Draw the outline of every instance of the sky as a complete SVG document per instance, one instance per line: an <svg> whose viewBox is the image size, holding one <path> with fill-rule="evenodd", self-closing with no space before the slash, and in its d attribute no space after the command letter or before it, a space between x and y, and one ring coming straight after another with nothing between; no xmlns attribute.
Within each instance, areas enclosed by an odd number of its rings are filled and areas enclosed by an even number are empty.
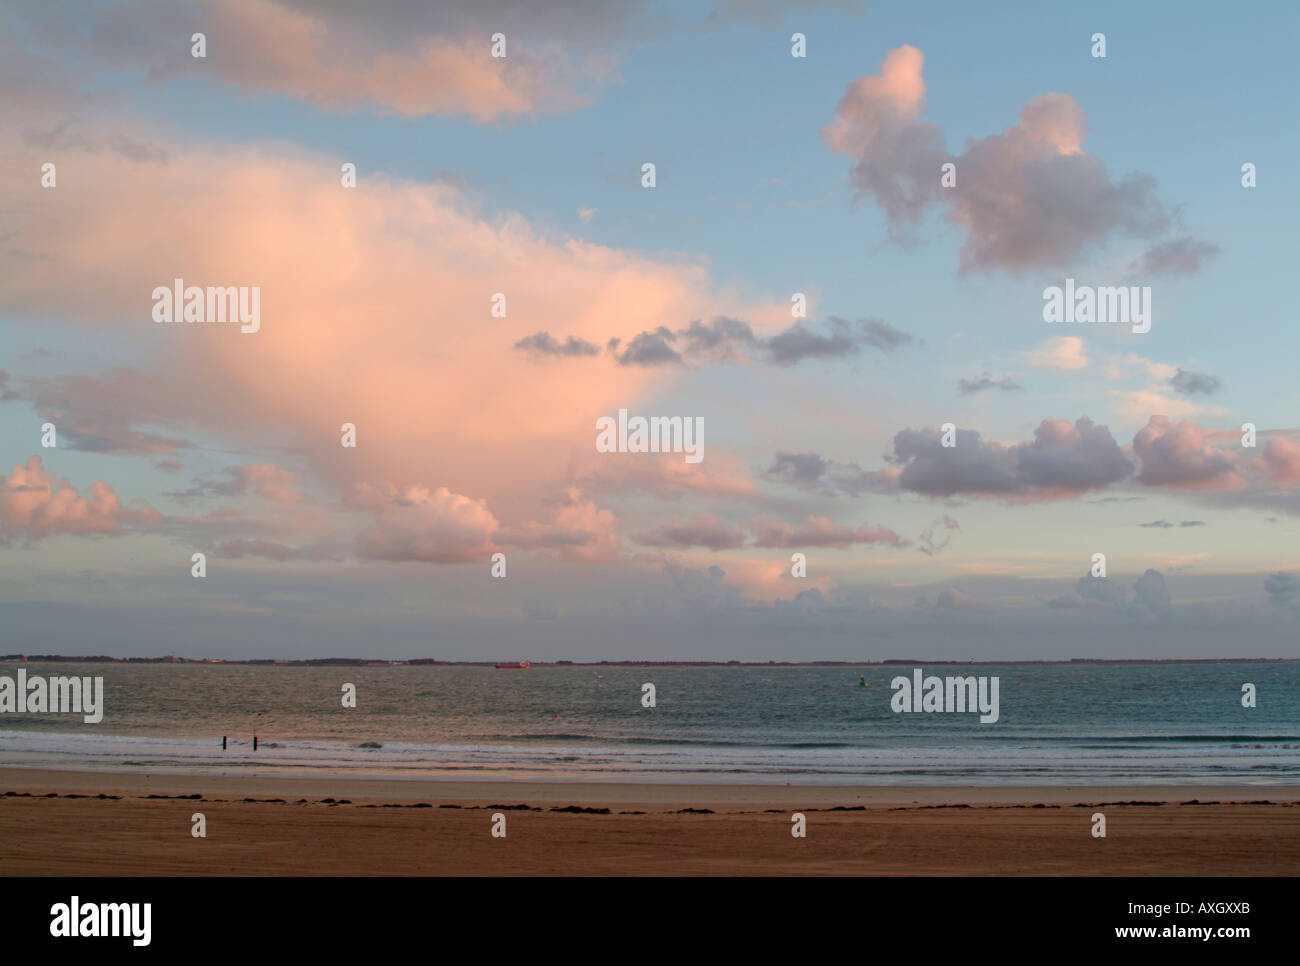
<svg viewBox="0 0 1300 966"><path fill-rule="evenodd" d="M188 0L40 5L2 0L0 33L0 653L569 660L798 660L1296 657L1300 627L1300 389L1296 385L1297 129L1294 4L1260 3L1248 15L1219 5L885 3L639 2ZM703 424L703 456L599 450L597 422L620 412ZM1045 322L1045 291L1124 287L1151 310L1149 332L1141 324ZM159 320L161 295L182 285L236 288L259 297L257 325Z"/></svg>

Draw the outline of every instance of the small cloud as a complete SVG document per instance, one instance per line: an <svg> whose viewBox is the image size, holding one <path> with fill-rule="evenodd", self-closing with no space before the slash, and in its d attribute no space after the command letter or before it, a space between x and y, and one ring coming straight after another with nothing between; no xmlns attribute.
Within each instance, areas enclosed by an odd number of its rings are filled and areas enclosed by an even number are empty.
<svg viewBox="0 0 1300 966"><path fill-rule="evenodd" d="M580 207L577 212L578 216L583 223L590 223L599 212L599 208L593 207Z"/></svg>
<svg viewBox="0 0 1300 966"><path fill-rule="evenodd" d="M1146 251L1141 257L1130 264L1128 271L1130 277L1143 277L1155 275L1187 275L1196 273L1209 264L1220 251L1219 246L1186 236L1157 244Z"/></svg>
<svg viewBox="0 0 1300 966"><path fill-rule="evenodd" d="M997 389L1003 391L1021 391L1022 387L1007 376L996 380L986 373L974 380L962 378L958 382L957 387L959 395L972 395L986 390Z"/></svg>
<svg viewBox="0 0 1300 966"><path fill-rule="evenodd" d="M765 474L768 479L830 496L839 495L859 496L867 492L888 492L893 490L897 471L893 467L878 471L867 471L856 463L842 463L828 460L815 453L794 453L778 452Z"/></svg>
<svg viewBox="0 0 1300 966"><path fill-rule="evenodd" d="M608 347L617 359L621 366L636 366L679 365L685 363L685 358L669 345L675 338L674 333L662 326L652 332L643 332L634 337L620 353L620 340L616 338L609 341Z"/></svg>
<svg viewBox="0 0 1300 966"><path fill-rule="evenodd" d="M611 339L607 347L621 366L691 365L741 361L765 362L777 366L792 366L809 359L836 359L853 356L868 348L884 353L918 342L916 337L877 319L848 320L832 316L824 322L814 324L799 322L767 339L759 338L748 323L734 318L718 317L706 324L696 319L685 329L671 330L665 326L641 332L625 344L619 338Z"/></svg>
<svg viewBox="0 0 1300 966"><path fill-rule="evenodd" d="M9 475L0 475L0 546L17 537L31 542L56 534L93 535L119 535L136 526L151 527L161 523L162 516L144 501L137 500L125 505L109 485L100 480L93 480L84 496L67 480L45 470L40 455L32 455L25 464L17 464Z"/></svg>
<svg viewBox="0 0 1300 966"><path fill-rule="evenodd" d="M570 336L565 342L561 343L544 330L516 342L513 347L516 350L527 352L537 357L564 357L568 358L588 356L596 356L599 352L599 347L585 340Z"/></svg>
<svg viewBox="0 0 1300 966"><path fill-rule="evenodd" d="M1067 336L1049 339L1036 349L1022 353L1023 357L1032 365L1039 368L1047 368L1062 371L1076 371L1086 368L1089 362L1085 349L1084 340L1076 336Z"/></svg>
<svg viewBox="0 0 1300 966"><path fill-rule="evenodd" d="M946 514L930 523L922 532L918 539L918 551L931 556L945 548L951 541L951 531L959 531L960 527L958 523ZM950 531L943 537L942 541L936 540L936 531Z"/></svg>
<svg viewBox="0 0 1300 966"><path fill-rule="evenodd" d="M882 321L874 319L862 319L852 322L831 316L827 325L820 328L797 324L767 341L768 359L775 365L788 366L810 358L836 358L855 354L863 348L868 347L887 353L915 341L915 337Z"/></svg>
<svg viewBox="0 0 1300 966"><path fill-rule="evenodd" d="M827 460L815 453L805 453L801 454L778 452L767 472L772 477L798 486L810 486L817 483L826 473L829 465Z"/></svg>
<svg viewBox="0 0 1300 966"><path fill-rule="evenodd" d="M644 545L664 548L683 549L698 546L716 551L739 548L743 544L744 536L740 531L734 530L712 516L697 516L685 522L673 521L636 536L636 540Z"/></svg>
<svg viewBox="0 0 1300 966"><path fill-rule="evenodd" d="M866 523L855 529L835 523L825 516L808 515L800 525L794 526L773 519L765 515L761 515L753 521L757 546L768 548L832 547L838 549L845 549L855 544L868 544L881 543L899 547L907 546L907 541L896 533L884 527L874 527Z"/></svg>
<svg viewBox="0 0 1300 966"><path fill-rule="evenodd" d="M1177 393L1187 396L1199 394L1206 395L1211 395L1219 389L1222 384L1218 378L1208 374L1197 373L1178 368L1176 374L1170 379L1169 384Z"/></svg>
<svg viewBox="0 0 1300 966"><path fill-rule="evenodd" d="M189 490L171 495L186 499L215 495L231 497L252 493L276 503L297 504L301 499L295 475L270 463L236 465L225 469L226 479L197 481ZM174 461L165 461L160 468Z"/></svg>

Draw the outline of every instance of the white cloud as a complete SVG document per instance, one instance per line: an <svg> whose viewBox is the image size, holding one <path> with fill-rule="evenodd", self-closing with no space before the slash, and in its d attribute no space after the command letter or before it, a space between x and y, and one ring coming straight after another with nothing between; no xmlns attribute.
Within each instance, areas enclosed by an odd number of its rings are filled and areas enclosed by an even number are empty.
<svg viewBox="0 0 1300 966"><path fill-rule="evenodd" d="M1082 338L1071 336L1049 339L1036 349L1027 351L1021 354L1031 365L1040 368L1047 368L1065 371L1075 371L1085 369L1089 363Z"/></svg>

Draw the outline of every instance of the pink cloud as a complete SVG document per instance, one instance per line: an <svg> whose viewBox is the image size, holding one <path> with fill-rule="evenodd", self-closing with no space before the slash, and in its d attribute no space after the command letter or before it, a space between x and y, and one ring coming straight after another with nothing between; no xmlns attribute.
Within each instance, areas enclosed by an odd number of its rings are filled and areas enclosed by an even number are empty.
<svg viewBox="0 0 1300 966"><path fill-rule="evenodd" d="M707 459L697 464L689 464L676 455L624 453L583 455L570 466L571 474L592 491L612 494L645 493L664 499L677 499L689 495L757 500L760 496L748 467L741 460L717 447L710 446Z"/></svg>
<svg viewBox="0 0 1300 966"><path fill-rule="evenodd" d="M204 77L250 94L283 93L333 111L372 109L402 116L465 116L479 122L574 110L592 103L599 86L617 79L610 41L621 27L626 12L582 6L584 35L599 42L576 46L572 41L578 18L548 3L549 18L525 5L496 6L407 3L372 4L353 10L349 4L305 4L287 0L136 0L128 11L78 7L79 29L69 31L40 9L20 11L45 41L62 45L65 59L98 61L120 70L143 71L149 83ZM192 58L189 38L196 29L206 35L207 57ZM493 35L506 35L505 57L493 57Z"/></svg>
<svg viewBox="0 0 1300 966"><path fill-rule="evenodd" d="M291 505L299 503L302 498L294 473L280 468L273 463L240 464L229 469L230 480L213 486L213 491L227 495L235 495L250 492L276 503Z"/></svg>
<svg viewBox="0 0 1300 966"><path fill-rule="evenodd" d="M1236 489L1245 484L1238 470L1235 454L1215 446L1211 438L1213 434L1188 421L1173 422L1166 416L1152 416L1145 427L1134 436L1133 451L1139 462L1138 478L1143 484L1206 489Z"/></svg>
<svg viewBox="0 0 1300 966"><path fill-rule="evenodd" d="M493 550L492 539L498 528L496 519L483 503L441 488L432 490L416 485L403 488L362 485L355 496L358 504L371 508L377 515L376 527L358 537L358 550L363 557L393 561L414 561L450 563L478 560L486 564Z"/></svg>
<svg viewBox="0 0 1300 966"><path fill-rule="evenodd" d="M0 533L7 539L15 537L38 539L56 534L85 534L118 535L129 525L152 526L161 522L161 515L145 502L125 506L110 486L99 480L91 482L87 496L81 496L71 482L43 469L41 456L33 455L23 464L16 465L8 476L0 476Z"/></svg>
<svg viewBox="0 0 1300 966"><path fill-rule="evenodd" d="M269 463L244 464L236 468L237 479L246 487L261 496L274 502L291 504L299 502L301 495L298 491L294 474Z"/></svg>
<svg viewBox="0 0 1300 966"><path fill-rule="evenodd" d="M1259 460L1260 467L1266 476L1273 482L1287 484L1300 483L1300 445L1282 437L1275 437L1268 440L1264 447Z"/></svg>
<svg viewBox="0 0 1300 966"><path fill-rule="evenodd" d="M572 486L561 499L548 501L546 519L528 521L501 533L502 544L527 549L549 549L558 551L561 559L577 563L593 564L610 562L618 557L617 518L613 512L599 507Z"/></svg>
<svg viewBox="0 0 1300 966"><path fill-rule="evenodd" d="M800 578L791 577L791 562L788 558L776 560L743 556L727 556L725 567L711 566L705 572L671 563L665 565L664 570L678 586L692 590L692 600L724 600L738 602L742 599L757 603L769 604L777 600L792 600L810 592L828 597L833 591L834 581L828 576L815 574Z"/></svg>
<svg viewBox="0 0 1300 966"><path fill-rule="evenodd" d="M73 420L111 397L117 436L159 424L243 447L274 434L294 441L301 473L326 493L349 494L360 483L398 479L480 500L505 527L546 519L542 503L558 488L591 475L590 493L619 488L630 472L647 492L754 494L746 467L711 450L706 464L688 465L675 455L642 465L635 454L596 454L595 419L629 405L674 376L590 359L535 361L511 347L538 329L599 344L651 328L665 318L711 318L737 306L735 296L715 294L705 267L679 258L654 259L537 231L519 217L484 220L455 188L364 174L356 190L339 186L337 161L294 153L200 148L173 151L166 166L142 166L108 154L65 155L82 173L32 207L21 165L0 167L0 201L13 206L9 248L53 256L25 260L0 292L0 308L26 318L63 317L84 325L118 328L151 357L149 374L119 369L100 376L45 379L41 390ZM195 285L259 285L262 293L262 330L246 336L235 327L163 325L150 321L150 292L178 276ZM246 481L260 493L287 502L297 484L263 466ZM500 291L509 300L506 318L491 317L491 296ZM341 424L357 426L358 448L340 447ZM772 316L771 306L747 306L753 317Z"/></svg>
<svg viewBox="0 0 1300 966"><path fill-rule="evenodd" d="M855 529L835 523L825 516L809 514L797 528L763 514L753 520L757 546L774 548L827 547L845 549L855 544L881 543L899 547L907 545L907 541L896 533L884 527L874 527L865 523Z"/></svg>
<svg viewBox="0 0 1300 966"><path fill-rule="evenodd" d="M465 115L478 122L543 113L563 112L589 105L594 99L582 90L583 74L604 80L610 73L598 60L581 67L575 64L559 45L532 46L528 37L507 38L507 57L493 58L489 30L460 36L423 34L401 43L370 42L364 34L325 10L291 9L273 0L229 0L209 8L217 27L211 42L231 45L210 59L211 69L221 78L248 91L279 91L337 111L374 107L405 117ZM156 76L181 76L181 68L166 66L154 72Z"/></svg>
<svg viewBox="0 0 1300 966"><path fill-rule="evenodd" d="M823 136L833 151L848 154L861 154L878 146L883 138L897 136L899 128L914 121L924 111L926 86L922 77L924 56L921 50L908 44L889 51L883 59L880 74L861 77L850 83L838 105L836 119L824 129Z"/></svg>

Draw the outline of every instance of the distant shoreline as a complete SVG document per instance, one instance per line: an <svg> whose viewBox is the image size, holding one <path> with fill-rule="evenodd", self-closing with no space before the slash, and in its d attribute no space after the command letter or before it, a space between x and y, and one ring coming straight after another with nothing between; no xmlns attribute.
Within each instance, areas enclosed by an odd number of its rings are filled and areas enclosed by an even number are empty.
<svg viewBox="0 0 1300 966"><path fill-rule="evenodd" d="M1062 666L1184 664L1259 664L1300 662L1300 658L1233 657L1229 658L1133 658L1127 659L1075 658L1064 660L967 660L912 658L908 657L869 661L818 660L814 661L698 661L670 660L532 661L531 668L608 667L835 667L968 666ZM508 658L478 661L446 660L426 658L385 660L372 658L240 659L166 657L126 657L11 654L0 656L0 664L70 663L164 664L298 667L337 666L358 667L453 666L493 668Z"/></svg>

